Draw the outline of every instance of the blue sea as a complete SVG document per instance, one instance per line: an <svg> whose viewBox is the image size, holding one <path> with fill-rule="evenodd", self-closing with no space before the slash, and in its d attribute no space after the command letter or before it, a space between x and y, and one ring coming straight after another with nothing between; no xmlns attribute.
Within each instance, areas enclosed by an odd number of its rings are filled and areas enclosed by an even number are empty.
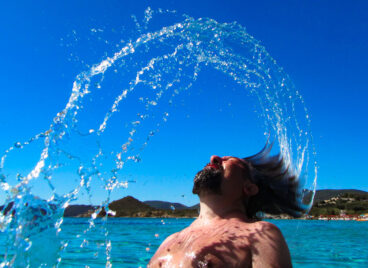
<svg viewBox="0 0 368 268"><path fill-rule="evenodd" d="M294 267L368 267L368 222L342 221L274 220L269 220L280 228L289 246ZM163 240L169 235L190 225L193 219L126 218L108 219L107 226L108 236L111 241L111 262L113 267L145 267ZM62 258L59 267L100 267L106 265L106 244L104 233L98 231L103 222L99 219L95 220L96 228L78 237L84 230L88 229L88 219L78 218L66 218L62 226L61 239L69 242L67 246L62 253Z"/></svg>

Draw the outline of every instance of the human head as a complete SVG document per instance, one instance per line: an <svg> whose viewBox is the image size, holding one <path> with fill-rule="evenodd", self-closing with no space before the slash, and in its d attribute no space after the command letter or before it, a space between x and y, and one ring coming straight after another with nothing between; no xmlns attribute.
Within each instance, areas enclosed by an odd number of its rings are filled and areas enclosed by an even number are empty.
<svg viewBox="0 0 368 268"><path fill-rule="evenodd" d="M250 176L251 176L249 166L245 160L235 157L230 156L220 157L215 155L210 158L210 162L202 170L198 172L194 179L193 193L198 195L200 198L207 195L219 195L226 201L236 201L237 199L242 200L246 199L254 195L258 192L258 187L251 181Z"/></svg>
<svg viewBox="0 0 368 268"><path fill-rule="evenodd" d="M201 171L196 176L194 182L193 193L198 194L200 198L204 194L220 194L227 198L237 198L242 195L244 207L248 218L256 218L256 214L259 212L274 214L286 213L295 217L300 217L309 210L311 205L307 205L303 204L303 193L300 184L299 178L290 166L285 162L283 157L279 154L274 156L269 155L272 147L267 144L259 153L252 156L240 159L235 157L211 157L211 162ZM201 186L199 180L202 176L206 176L205 182ZM224 165L230 167L228 170ZM211 187L206 189L206 185ZM215 178L212 182L211 179Z"/></svg>

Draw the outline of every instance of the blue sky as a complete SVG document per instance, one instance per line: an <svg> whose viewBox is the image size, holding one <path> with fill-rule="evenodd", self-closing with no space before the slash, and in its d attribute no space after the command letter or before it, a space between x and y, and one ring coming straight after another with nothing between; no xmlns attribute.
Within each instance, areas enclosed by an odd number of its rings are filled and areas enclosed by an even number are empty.
<svg viewBox="0 0 368 268"><path fill-rule="evenodd" d="M174 9L195 18L209 17L221 22L238 22L261 43L291 78L304 98L312 122L311 126L315 144L319 169L317 189L333 189L350 188L368 191L367 176L365 172L367 124L365 104L368 98L366 75L368 60L368 21L367 17L368 5L366 1L270 1L206 1L31 1L19 1L15 3L2 3L0 8L1 36L0 48L2 59L0 69L1 86L0 93L0 152L4 151L16 141L23 141L47 129L55 115L64 108L68 100L75 76L86 69L86 64L98 63L111 52L115 52L114 47L124 36L119 35L124 26L124 33L133 32L131 14L141 17L148 5L152 8ZM200 129L190 130L190 121L185 121L186 116L196 112L194 104L188 103L181 109L188 112L171 114L179 119L180 124L168 122L154 138L142 155L142 163L132 167L130 177L137 180L126 189L117 190L112 199L129 194L141 200L158 199L193 204L198 200L190 194L192 177L208 160L211 154L242 154L242 150L230 144L220 125L216 134L225 138L215 144L209 138L207 143L190 135L195 130L198 136L210 135L210 129ZM17 158L16 165L10 165L11 171L22 170L32 165L32 156L38 147L23 151L25 157ZM101 43L88 41L84 36L90 36L92 28L111 33L103 36ZM257 145L245 150L244 155L252 154L261 143L260 139ZM102 198L102 193L96 193L96 203ZM186 140L180 147L174 140ZM174 128L178 130L174 136L171 132ZM109 45L103 42L109 39ZM211 101L216 102L215 96Z"/></svg>

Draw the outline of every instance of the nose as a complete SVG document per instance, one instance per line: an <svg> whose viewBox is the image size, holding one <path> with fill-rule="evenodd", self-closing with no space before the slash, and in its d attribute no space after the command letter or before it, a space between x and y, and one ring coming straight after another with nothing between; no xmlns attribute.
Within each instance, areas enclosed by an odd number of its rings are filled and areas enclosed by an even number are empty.
<svg viewBox="0 0 368 268"><path fill-rule="evenodd" d="M214 156L211 156L210 162L211 164L220 165L222 164L222 158L216 155L212 155Z"/></svg>

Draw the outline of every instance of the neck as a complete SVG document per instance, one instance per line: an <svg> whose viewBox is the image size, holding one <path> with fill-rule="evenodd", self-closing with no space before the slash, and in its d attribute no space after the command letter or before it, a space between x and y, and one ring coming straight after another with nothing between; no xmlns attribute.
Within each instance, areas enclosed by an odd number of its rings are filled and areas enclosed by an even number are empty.
<svg viewBox="0 0 368 268"><path fill-rule="evenodd" d="M224 197L217 195L208 195L200 197L200 214L197 220L208 222L215 220L234 218L238 218L243 220L247 220L244 207L242 200L224 200Z"/></svg>

